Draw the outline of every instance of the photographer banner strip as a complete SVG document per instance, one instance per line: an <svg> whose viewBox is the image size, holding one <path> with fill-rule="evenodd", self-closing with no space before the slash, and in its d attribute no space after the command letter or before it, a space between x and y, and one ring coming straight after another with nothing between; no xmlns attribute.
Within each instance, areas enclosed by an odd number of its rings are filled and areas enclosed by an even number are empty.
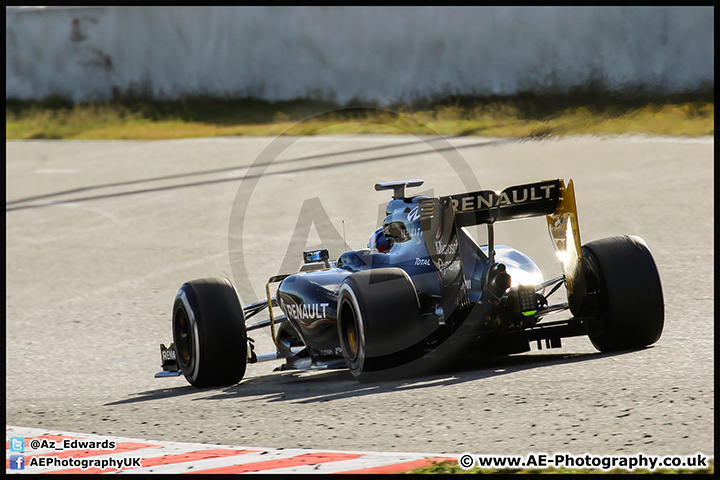
<svg viewBox="0 0 720 480"><path fill-rule="evenodd" d="M300 449L280 449L178 442L155 441L67 432L34 428L7 426L6 431L6 473L232 473L266 472L279 474L287 473L399 473L447 460L457 461L456 457L437 454L360 452Z"/></svg>

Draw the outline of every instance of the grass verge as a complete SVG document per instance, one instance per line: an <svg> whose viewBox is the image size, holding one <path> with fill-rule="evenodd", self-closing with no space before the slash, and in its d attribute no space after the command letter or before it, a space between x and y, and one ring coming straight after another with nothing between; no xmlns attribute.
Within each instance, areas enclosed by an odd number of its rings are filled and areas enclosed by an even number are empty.
<svg viewBox="0 0 720 480"><path fill-rule="evenodd" d="M353 102L343 106L330 102L307 100L273 102L251 99L225 99L210 97L195 97L169 101L152 100L133 97L102 103L76 103L60 98L49 98L42 101L6 100L6 139L117 139L150 140L221 136L261 136L327 134L412 134L473 135L495 137L536 138L571 135L646 134L695 136L714 134L714 91L710 90L673 95L623 94L579 91L562 94L535 94L523 93L511 96L449 97L382 108L367 103Z"/></svg>

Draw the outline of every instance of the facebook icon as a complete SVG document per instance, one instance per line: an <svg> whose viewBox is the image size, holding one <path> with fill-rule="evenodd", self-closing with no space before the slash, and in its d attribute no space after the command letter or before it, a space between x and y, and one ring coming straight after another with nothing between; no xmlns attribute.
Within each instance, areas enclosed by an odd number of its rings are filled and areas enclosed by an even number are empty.
<svg viewBox="0 0 720 480"><path fill-rule="evenodd" d="M10 469L13 470L24 470L25 466L24 461L24 455L11 455L10 458Z"/></svg>

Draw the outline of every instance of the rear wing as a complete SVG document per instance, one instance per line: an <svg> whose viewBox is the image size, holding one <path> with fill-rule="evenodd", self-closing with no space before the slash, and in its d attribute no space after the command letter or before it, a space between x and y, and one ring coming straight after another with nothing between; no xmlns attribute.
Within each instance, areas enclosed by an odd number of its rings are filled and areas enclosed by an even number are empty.
<svg viewBox="0 0 720 480"><path fill-rule="evenodd" d="M488 190L423 199L418 202L424 241L432 260L439 272L443 286L457 285L456 274L462 275L459 247L457 248L457 228L481 224L488 224L488 241L491 260L494 259L492 226L495 222L541 216L545 215L556 252L561 262L566 281L568 293L572 294L576 288L585 288L580 278L582 274L580 267L581 248L573 184L571 179L566 187L562 179L557 179L508 187L500 192ZM579 292L578 298L585 295Z"/></svg>
<svg viewBox="0 0 720 480"><path fill-rule="evenodd" d="M562 179L508 187L501 192L485 190L469 193L440 197L440 200L448 200L452 203L456 225L460 227L509 220L552 214L556 211L561 201Z"/></svg>

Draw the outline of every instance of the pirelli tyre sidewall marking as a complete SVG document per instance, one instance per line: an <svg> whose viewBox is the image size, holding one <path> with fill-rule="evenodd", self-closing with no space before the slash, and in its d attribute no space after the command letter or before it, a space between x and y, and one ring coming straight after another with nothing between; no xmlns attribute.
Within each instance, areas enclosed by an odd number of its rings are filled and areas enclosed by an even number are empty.
<svg viewBox="0 0 720 480"><path fill-rule="evenodd" d="M181 289L177 296L182 302L192 330L193 336L193 352L191 353L192 357L191 357L194 362L193 368L189 380L194 381L197 379L201 360L200 355L199 335L198 326L194 316L194 312L189 303L185 290Z"/></svg>

